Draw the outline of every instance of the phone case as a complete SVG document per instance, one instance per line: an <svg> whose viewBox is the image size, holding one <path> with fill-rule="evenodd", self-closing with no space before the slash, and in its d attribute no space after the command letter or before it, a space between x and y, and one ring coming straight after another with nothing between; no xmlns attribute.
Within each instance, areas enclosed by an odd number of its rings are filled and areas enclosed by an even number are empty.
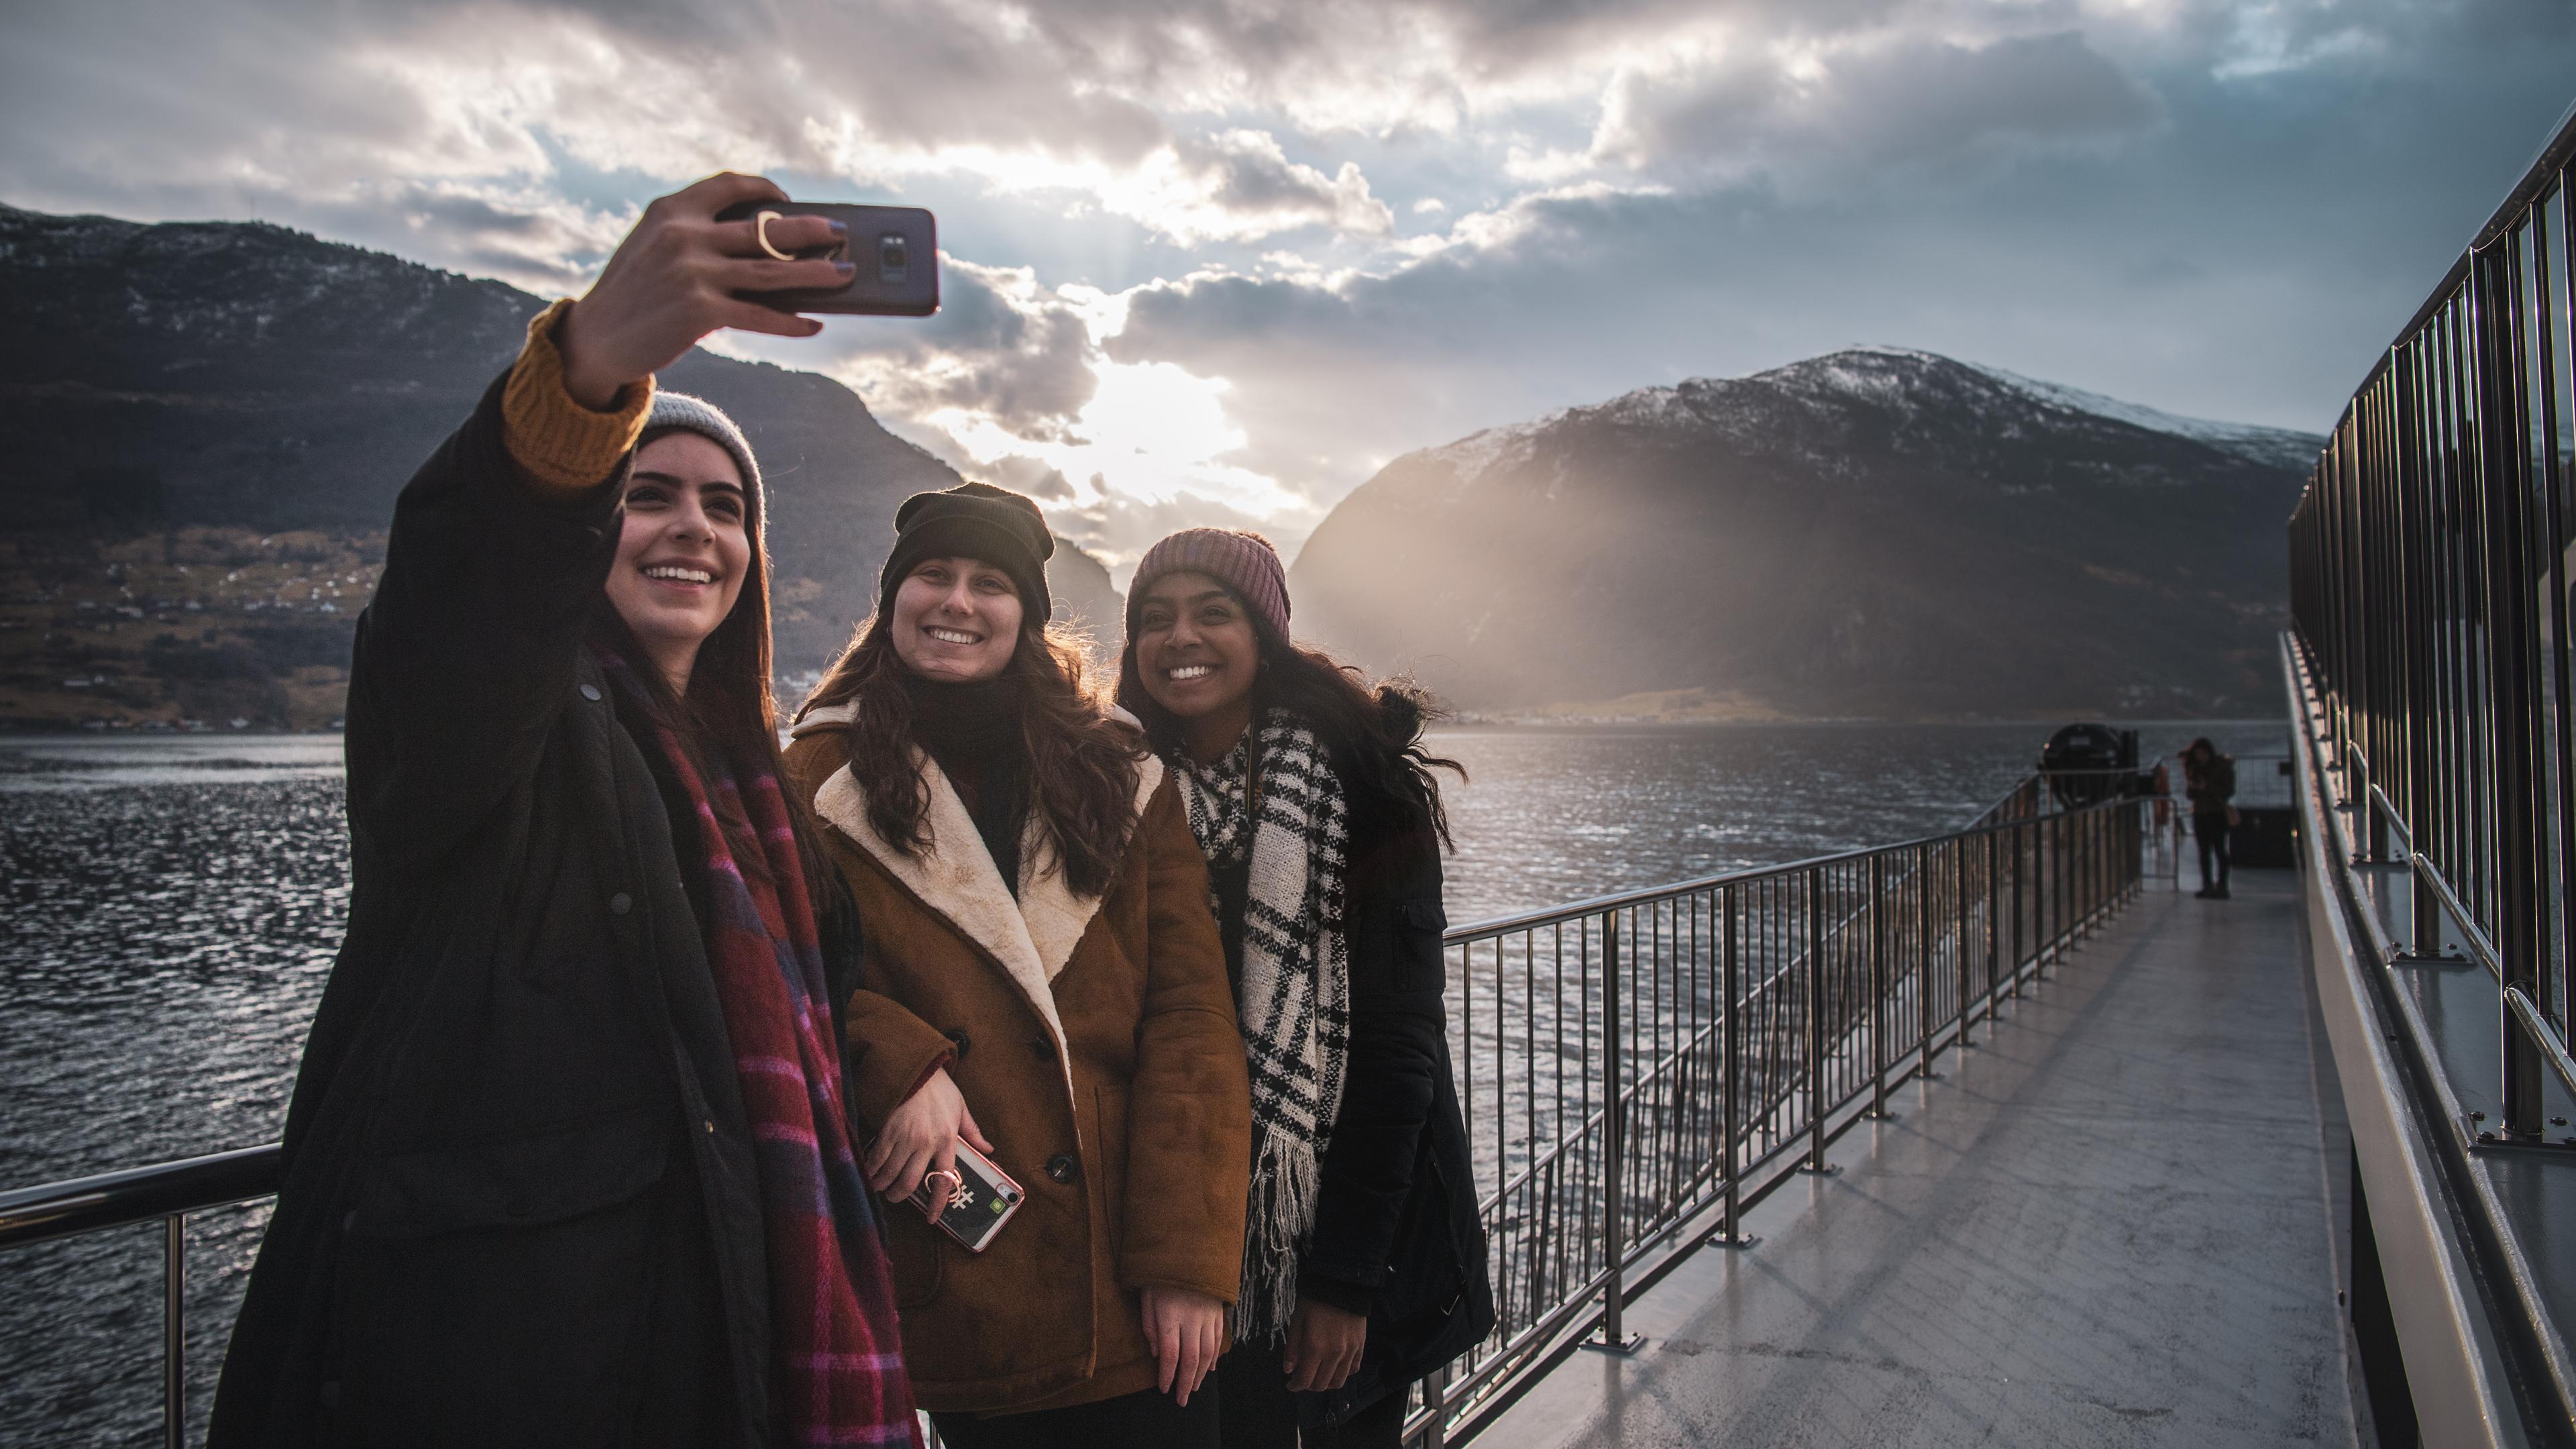
<svg viewBox="0 0 2576 1449"><path fill-rule="evenodd" d="M818 215L838 220L848 229L840 246L797 253L797 259L848 259L856 265L851 281L839 288L743 293L744 298L789 313L930 316L940 308L939 275L935 217L927 209L850 203L738 202L717 213L717 221L755 220L762 211L784 217Z"/></svg>
<svg viewBox="0 0 2576 1449"><path fill-rule="evenodd" d="M934 1225L971 1252L980 1253L1010 1220L1025 1199L1025 1191L1018 1183L979 1152L962 1141L956 1145L955 1168L961 1181L952 1188L942 1179L935 1182L928 1177L908 1199ZM935 1197L943 1189L948 1193L943 1201Z"/></svg>

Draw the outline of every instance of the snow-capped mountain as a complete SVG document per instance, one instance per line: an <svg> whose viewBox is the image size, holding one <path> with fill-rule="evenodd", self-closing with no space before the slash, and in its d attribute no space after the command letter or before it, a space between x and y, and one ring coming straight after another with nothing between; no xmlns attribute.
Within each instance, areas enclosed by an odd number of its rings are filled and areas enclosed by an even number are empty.
<svg viewBox="0 0 2576 1449"><path fill-rule="evenodd" d="M1307 543L1292 572L1301 628L1380 669L1407 668L1469 710L1498 710L1679 692L1723 712L1879 716L2272 711L2268 636L2285 615L2285 520L2322 439L2285 430L2190 419L1918 351L1872 347L1840 351L1741 379L1694 379L1484 432L1400 458L1342 502Z"/></svg>

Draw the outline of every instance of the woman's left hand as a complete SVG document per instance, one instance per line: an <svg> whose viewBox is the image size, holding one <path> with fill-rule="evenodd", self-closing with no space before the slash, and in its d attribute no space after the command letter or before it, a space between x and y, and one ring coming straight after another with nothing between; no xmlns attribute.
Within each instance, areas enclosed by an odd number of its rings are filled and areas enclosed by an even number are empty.
<svg viewBox="0 0 2576 1449"><path fill-rule="evenodd" d="M1172 1394L1183 1408L1213 1368L1222 1350L1224 1305L1214 1297L1186 1290L1148 1287L1140 1291L1144 1332L1156 1355L1159 1368L1158 1389Z"/></svg>
<svg viewBox="0 0 2576 1449"><path fill-rule="evenodd" d="M1366 1343L1367 1317L1308 1298L1301 1298L1293 1318L1283 1355L1289 1390L1301 1392L1327 1392L1341 1388L1358 1366Z"/></svg>

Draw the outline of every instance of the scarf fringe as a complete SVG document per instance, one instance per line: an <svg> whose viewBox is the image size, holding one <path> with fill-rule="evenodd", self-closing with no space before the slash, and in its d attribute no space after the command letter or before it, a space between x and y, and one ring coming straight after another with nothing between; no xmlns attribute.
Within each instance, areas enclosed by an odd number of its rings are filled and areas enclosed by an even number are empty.
<svg viewBox="0 0 2576 1449"><path fill-rule="evenodd" d="M1312 1142L1285 1133L1263 1132L1253 1168L1241 1289L1232 1313L1232 1330L1237 1342L1284 1343L1297 1303L1296 1287L1304 1248L1312 1229L1320 1194L1320 1160Z"/></svg>

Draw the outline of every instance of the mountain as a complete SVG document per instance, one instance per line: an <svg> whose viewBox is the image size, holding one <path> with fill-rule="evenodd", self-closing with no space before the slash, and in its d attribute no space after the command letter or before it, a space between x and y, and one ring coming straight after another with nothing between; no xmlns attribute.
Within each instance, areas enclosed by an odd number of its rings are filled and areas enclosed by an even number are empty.
<svg viewBox="0 0 2576 1449"><path fill-rule="evenodd" d="M10 519L0 538L15 577L0 598L0 723L172 720L210 711L262 725L323 723L334 691L312 672L346 664L348 628L372 581L396 492L515 354L541 299L498 282L463 277L261 223L140 224L95 216L60 217L0 206L0 457L0 503ZM792 679L821 665L871 607L896 505L911 492L955 485L951 468L886 431L847 387L820 376L698 351L662 374L663 385L709 397L743 424L769 480L779 666ZM1060 609L1117 633L1118 596L1099 561L1066 547L1049 571ZM173 682L201 683L192 703Z"/></svg>
<svg viewBox="0 0 2576 1449"><path fill-rule="evenodd" d="M1920 351L1857 347L1740 379L1695 379L1485 432L1399 458L1341 502L1306 543L1290 574L1301 631L1379 670L1407 670L1466 711L1541 717L2012 717L2268 714L2280 709L2271 635L2287 621L2286 520L2323 439L2283 430L2192 420Z"/></svg>

